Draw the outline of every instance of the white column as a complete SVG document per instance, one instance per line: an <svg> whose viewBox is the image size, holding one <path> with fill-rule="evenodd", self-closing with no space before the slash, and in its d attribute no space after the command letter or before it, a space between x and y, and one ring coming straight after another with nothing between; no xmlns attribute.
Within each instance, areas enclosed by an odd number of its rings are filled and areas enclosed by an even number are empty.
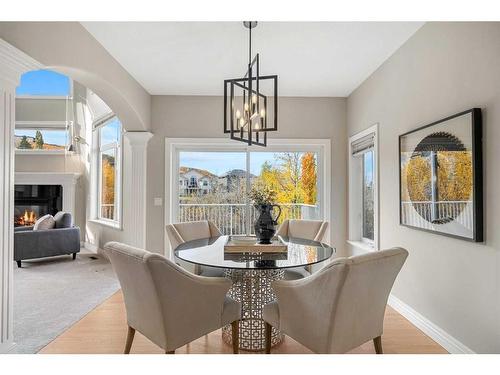
<svg viewBox="0 0 500 375"><path fill-rule="evenodd" d="M0 38L0 353L9 351L14 344L13 331L13 224L14 202L14 136L15 114L15 89L19 82L20 74L30 70L39 69L41 65Z"/></svg>
<svg viewBox="0 0 500 375"><path fill-rule="evenodd" d="M127 179L129 186L122 191L127 191L129 196L124 196L122 201L128 205L128 209L124 213L125 230L127 234L128 241L133 247L146 248L146 226L147 184L147 144L153 134L149 132L135 131L125 132L125 137L128 141L130 147L129 166L125 172L130 176Z"/></svg>

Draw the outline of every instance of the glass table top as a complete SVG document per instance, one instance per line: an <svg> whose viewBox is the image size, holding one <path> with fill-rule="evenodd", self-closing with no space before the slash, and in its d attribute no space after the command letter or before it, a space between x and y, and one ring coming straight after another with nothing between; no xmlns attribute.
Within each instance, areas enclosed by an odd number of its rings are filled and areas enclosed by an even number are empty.
<svg viewBox="0 0 500 375"><path fill-rule="evenodd" d="M221 236L188 241L178 246L174 251L175 258L194 264L220 268L237 269L270 269L289 268L305 266L315 264L329 259L334 253L335 249L323 243L304 239L282 236L281 238L287 246L287 252L279 253L256 253L252 252L244 253L225 253L224 248L229 236Z"/></svg>

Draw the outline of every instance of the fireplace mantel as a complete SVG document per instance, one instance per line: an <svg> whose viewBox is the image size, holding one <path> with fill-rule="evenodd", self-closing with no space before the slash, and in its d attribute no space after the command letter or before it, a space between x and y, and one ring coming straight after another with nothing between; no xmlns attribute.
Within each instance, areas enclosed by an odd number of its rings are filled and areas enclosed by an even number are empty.
<svg viewBox="0 0 500 375"><path fill-rule="evenodd" d="M24 185L61 185L63 188L63 193L62 206L63 211L71 213L74 218L75 216L75 203L76 185L81 174L77 173L39 172L15 172L15 184Z"/></svg>

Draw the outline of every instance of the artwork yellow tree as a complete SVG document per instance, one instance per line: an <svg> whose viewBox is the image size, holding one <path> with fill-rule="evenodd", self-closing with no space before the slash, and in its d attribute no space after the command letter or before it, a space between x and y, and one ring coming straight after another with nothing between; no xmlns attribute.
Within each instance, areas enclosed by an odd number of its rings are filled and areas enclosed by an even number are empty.
<svg viewBox="0 0 500 375"><path fill-rule="evenodd" d="M470 151L441 151L437 153L437 188L439 201L466 201L470 199L472 192L472 156ZM402 167L402 197L403 201L430 201L432 197L432 169L430 157L423 153L419 155L415 155L407 160Z"/></svg>

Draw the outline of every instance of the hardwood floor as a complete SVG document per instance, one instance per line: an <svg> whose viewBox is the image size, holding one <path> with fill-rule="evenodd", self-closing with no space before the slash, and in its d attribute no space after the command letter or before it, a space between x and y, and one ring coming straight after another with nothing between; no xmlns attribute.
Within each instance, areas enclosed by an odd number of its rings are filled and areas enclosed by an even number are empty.
<svg viewBox="0 0 500 375"><path fill-rule="evenodd" d="M119 291L42 349L39 353L66 354L104 354L123 353L128 331L126 321L125 309L121 292ZM395 353L416 354L447 353L444 349L405 319L398 313L388 306L386 311L384 331L382 342L384 353L388 354ZM223 343L221 339L221 333L219 329L175 351L179 354L192 353L202 354L207 353L215 354L232 353L232 347ZM163 354L164 351L151 342L137 331L132 345L131 353L153 354L154 353ZM283 343L273 349L271 353L292 354L311 353L308 349L287 336ZM371 340L350 352L368 354L376 353Z"/></svg>

